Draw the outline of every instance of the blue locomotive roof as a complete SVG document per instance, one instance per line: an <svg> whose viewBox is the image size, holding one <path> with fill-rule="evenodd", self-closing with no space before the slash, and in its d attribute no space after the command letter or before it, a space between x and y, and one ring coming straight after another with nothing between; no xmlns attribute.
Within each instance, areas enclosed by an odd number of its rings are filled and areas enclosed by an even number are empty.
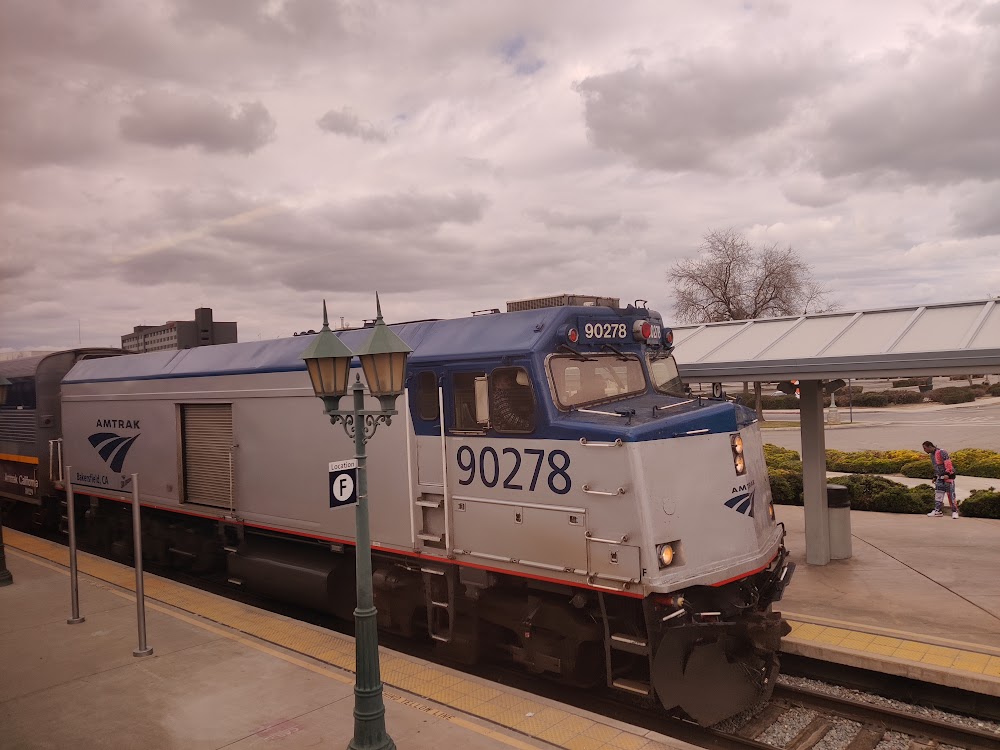
<svg viewBox="0 0 1000 750"><path fill-rule="evenodd" d="M451 319L395 324L390 327L414 350L409 362L416 364L488 358L524 354L545 345L560 323L582 314L592 317L610 317L619 315L614 309L598 307L551 307L526 311ZM306 369L301 356L315 336L308 335L274 340L208 346L176 351L166 351L78 362L64 379L63 383L77 383L295 371ZM370 337L371 329L352 329L336 333L350 349L357 349Z"/></svg>

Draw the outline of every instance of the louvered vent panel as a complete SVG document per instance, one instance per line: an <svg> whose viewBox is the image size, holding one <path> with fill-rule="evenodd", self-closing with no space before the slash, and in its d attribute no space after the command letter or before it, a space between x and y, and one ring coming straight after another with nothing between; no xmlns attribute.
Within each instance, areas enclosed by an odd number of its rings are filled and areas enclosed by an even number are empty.
<svg viewBox="0 0 1000 750"><path fill-rule="evenodd" d="M192 404L182 406L182 411L185 496L186 502L230 508L233 504L231 470L231 447L233 443L232 408L230 404Z"/></svg>
<svg viewBox="0 0 1000 750"><path fill-rule="evenodd" d="M0 411L0 441L35 443L37 438L36 410L22 410L9 409Z"/></svg>

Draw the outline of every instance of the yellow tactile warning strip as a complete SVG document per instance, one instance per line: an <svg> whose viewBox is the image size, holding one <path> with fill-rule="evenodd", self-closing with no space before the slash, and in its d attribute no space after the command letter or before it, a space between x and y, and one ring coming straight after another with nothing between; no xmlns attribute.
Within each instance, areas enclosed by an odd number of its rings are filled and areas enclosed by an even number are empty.
<svg viewBox="0 0 1000 750"><path fill-rule="evenodd" d="M638 733L634 733L504 691L502 686L493 687L457 676L432 664L394 655L383 650L380 656L383 683L570 750L668 750L670 746ZM323 630L147 574L143 583L146 597L194 614L238 631L351 672L355 669L354 642L339 634ZM79 572L134 592L135 576L133 569L82 553L78 559ZM11 530L5 530L5 541L7 546L68 567L68 549L54 543ZM386 697L400 703L409 700L386 691ZM494 739L517 745L516 740L497 734ZM452 717L454 721L472 729L477 725Z"/></svg>
<svg viewBox="0 0 1000 750"><path fill-rule="evenodd" d="M965 648L938 645L916 640L920 636L901 637L860 631L855 629L794 620L789 616L788 620L793 630L786 638L806 643L837 647L861 653L915 662L921 665L971 673L988 677L1000 677L1000 654L986 653L987 649L976 651Z"/></svg>

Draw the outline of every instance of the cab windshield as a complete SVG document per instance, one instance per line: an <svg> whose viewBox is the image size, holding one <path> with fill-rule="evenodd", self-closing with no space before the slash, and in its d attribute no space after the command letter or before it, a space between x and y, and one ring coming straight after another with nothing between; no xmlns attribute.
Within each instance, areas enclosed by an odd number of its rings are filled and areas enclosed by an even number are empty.
<svg viewBox="0 0 1000 750"><path fill-rule="evenodd" d="M654 388L659 392L675 396L686 396L685 389L680 377L676 363L672 355L660 352L647 354L650 373Z"/></svg>
<svg viewBox="0 0 1000 750"><path fill-rule="evenodd" d="M611 401L645 392L647 385L645 375L639 359L635 355L588 354L584 356L557 355L550 358L548 365L555 396L560 407L567 408Z"/></svg>

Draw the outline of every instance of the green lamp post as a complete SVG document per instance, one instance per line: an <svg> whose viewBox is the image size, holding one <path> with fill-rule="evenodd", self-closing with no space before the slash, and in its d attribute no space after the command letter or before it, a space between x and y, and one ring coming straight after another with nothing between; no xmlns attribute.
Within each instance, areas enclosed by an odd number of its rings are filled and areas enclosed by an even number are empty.
<svg viewBox="0 0 1000 750"><path fill-rule="evenodd" d="M357 606L355 610L356 670L354 725L354 736L348 746L349 750L395 750L395 744L386 732L382 682L380 676L377 625L373 594L365 445L381 423L390 424L392 416L396 415L395 403L403 388L407 356L412 351L383 321L377 294L377 319L369 340L357 352L353 352L329 329L326 305L324 300L322 329L303 355L316 396L322 399L332 424L341 422L348 436L354 439L358 473L356 516L356 574ZM340 400L347 392L351 361L355 354L359 357L371 395L378 398L381 408L367 411L364 407L364 388L358 374L351 388L353 402L351 410L339 410Z"/></svg>
<svg viewBox="0 0 1000 750"><path fill-rule="evenodd" d="M0 587L6 586L13 583L13 578L6 566L5 554L2 530L2 501L0 501ZM7 395L11 382L4 377L0 375L0 406L3 406L6 402Z"/></svg>

